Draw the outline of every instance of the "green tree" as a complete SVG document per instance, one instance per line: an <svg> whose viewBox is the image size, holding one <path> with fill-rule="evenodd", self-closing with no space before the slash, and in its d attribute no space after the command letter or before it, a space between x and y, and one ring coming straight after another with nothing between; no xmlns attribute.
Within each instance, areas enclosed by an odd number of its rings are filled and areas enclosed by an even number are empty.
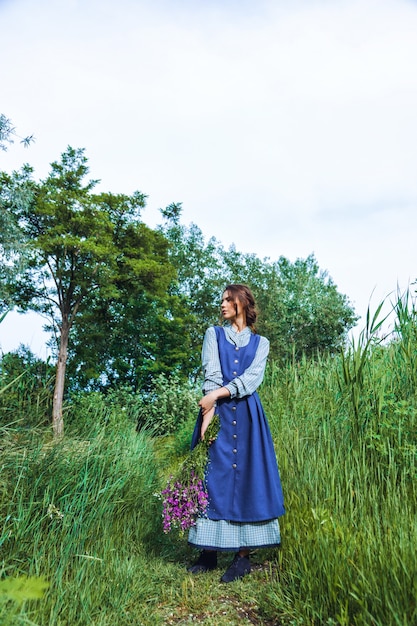
<svg viewBox="0 0 417 626"><path fill-rule="evenodd" d="M223 245L214 238L206 241L201 229L194 223L186 226L180 222L182 208L180 203L170 205L161 211L164 221L158 228L170 242L169 257L176 270L176 275L170 286L170 294L174 295L182 304L183 309L188 309L189 313L186 324L186 334L189 339L190 349L188 360L189 374L196 376L200 368L200 357L201 345L205 329L210 325L219 322L219 308L222 290L225 284L229 282L230 272L223 260L224 250Z"/></svg>
<svg viewBox="0 0 417 626"><path fill-rule="evenodd" d="M356 323L357 318L347 297L339 293L336 286L326 272L320 269L314 255L291 262L282 255L278 260L260 259L257 255L240 253L233 245L226 250L220 242L211 237L206 244L202 231L194 223L187 227L180 223L181 205L177 203L162 211L164 222L160 228L171 243L170 258L177 270L177 278L172 290L187 301L194 318L195 328L192 334L192 362L195 371L198 367L202 336L206 327L218 321L220 296L225 285L232 282L245 283L253 290L260 312L257 330L269 338L271 346L271 358L282 361L326 351L335 352L345 340L347 333Z"/></svg>
<svg viewBox="0 0 417 626"><path fill-rule="evenodd" d="M57 366L53 400L52 421L54 434L60 437L63 433L62 410L70 334L80 316L93 303L116 302L130 292L133 298L138 292L149 294L163 295L173 277L174 270L167 260L167 243L159 233L145 226L140 219L140 211L145 205L145 195L136 191L132 196L92 193L97 181L85 181L88 171L84 150L68 147L59 161L52 163L50 172L46 179L37 184L27 178L33 171L27 167L22 173L2 174L2 185L10 189L22 182L30 186L33 198L29 208L17 203L15 195L11 195L5 204L28 249L29 262L13 285L13 297L23 311L30 309L48 315L57 334Z"/></svg>
<svg viewBox="0 0 417 626"><path fill-rule="evenodd" d="M13 306L13 286L17 276L23 269L27 261L27 241L19 226L16 216L27 210L33 199L33 184L31 180L31 169L26 165L19 173L15 172L12 176L0 172L0 280L0 315L5 315Z"/></svg>
<svg viewBox="0 0 417 626"><path fill-rule="evenodd" d="M27 148L34 140L34 136L32 135L25 137L21 137L16 133L16 129L13 124L12 121L3 114L0 114L0 150L7 151L9 145L14 143L14 137L18 138L23 145Z"/></svg>
<svg viewBox="0 0 417 626"><path fill-rule="evenodd" d="M347 297L339 292L327 272L320 269L313 254L305 259L298 259L292 264L283 256L269 267L268 285L259 294L260 307L266 309L261 326L271 341L271 353L276 359L283 360L294 358L299 359L303 354L308 356L321 352L335 353L344 342L348 332L355 324L358 319Z"/></svg>
<svg viewBox="0 0 417 626"><path fill-rule="evenodd" d="M70 355L68 370L69 385L73 388L82 389L106 390L117 385L125 385L134 390L150 390L154 379L160 374L170 375L175 373L184 378L189 374L188 362L190 353L189 322L190 315L180 299L168 293L150 293L129 283L118 298L103 300L95 297L90 299L89 306L80 312L78 323L71 334ZM161 262L167 270L166 259L161 258ZM160 235L161 240L166 248L166 240Z"/></svg>
<svg viewBox="0 0 417 626"><path fill-rule="evenodd" d="M27 207L30 196L30 186L23 183L29 172L23 168L21 179L18 184L11 187L4 185L0 177L0 231L2 235L2 243L0 251L0 319L3 319L12 306L11 295L7 286L14 281L16 275L22 268L25 261L25 247L14 219L6 208L11 201L23 207ZM9 146L14 143L14 139L18 138L24 147L28 147L34 140L33 135L23 138L18 135L12 121L3 114L0 114L0 151L7 151Z"/></svg>

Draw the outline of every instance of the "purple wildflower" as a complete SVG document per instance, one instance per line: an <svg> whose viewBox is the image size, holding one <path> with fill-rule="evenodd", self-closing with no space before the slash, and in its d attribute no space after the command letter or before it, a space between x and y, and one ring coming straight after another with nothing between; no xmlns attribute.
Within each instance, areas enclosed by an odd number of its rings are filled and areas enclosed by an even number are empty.
<svg viewBox="0 0 417 626"><path fill-rule="evenodd" d="M204 516L208 502L208 496L203 481L192 471L185 485L171 476L165 489L161 492L163 505L163 529L166 534L176 527L181 531L188 530L191 526L195 525L195 520L197 516Z"/></svg>
<svg viewBox="0 0 417 626"><path fill-rule="evenodd" d="M209 447L216 439L220 426L219 416L215 415L206 432L205 439L198 444L181 464L175 477L171 476L168 481L166 487L161 493L161 497L163 505L163 532L168 533L175 528L183 532L196 524L196 518L205 516L208 503L208 494L205 487L204 478L207 468Z"/></svg>

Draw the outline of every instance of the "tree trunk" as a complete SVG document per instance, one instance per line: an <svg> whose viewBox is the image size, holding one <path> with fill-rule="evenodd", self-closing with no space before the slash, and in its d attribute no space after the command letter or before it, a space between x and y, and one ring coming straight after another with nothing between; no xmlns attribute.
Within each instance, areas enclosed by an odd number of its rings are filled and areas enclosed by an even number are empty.
<svg viewBox="0 0 417 626"><path fill-rule="evenodd" d="M62 412L63 408L63 401L65 381L65 375L68 351L69 331L70 327L67 319L63 319L60 338L60 343L58 360L57 364L55 384L53 400L52 419L52 425L54 437L57 438L62 437L64 433L64 425Z"/></svg>

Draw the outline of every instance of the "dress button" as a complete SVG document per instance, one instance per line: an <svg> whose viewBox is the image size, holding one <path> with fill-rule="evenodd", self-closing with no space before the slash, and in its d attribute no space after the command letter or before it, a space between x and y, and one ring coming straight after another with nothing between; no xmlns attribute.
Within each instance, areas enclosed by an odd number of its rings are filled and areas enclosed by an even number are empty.
<svg viewBox="0 0 417 626"><path fill-rule="evenodd" d="M236 345L235 350L238 351L239 349L238 345L237 347Z"/></svg>
<svg viewBox="0 0 417 626"><path fill-rule="evenodd" d="M232 409L232 411L236 411L236 406L233 406Z"/></svg>
<svg viewBox="0 0 417 626"><path fill-rule="evenodd" d="M237 453L237 449L235 449L237 448L233 449L233 453L236 454Z"/></svg>
<svg viewBox="0 0 417 626"><path fill-rule="evenodd" d="M233 438L236 439L237 438L237 434L233 434Z"/></svg>
<svg viewBox="0 0 417 626"><path fill-rule="evenodd" d="M236 464L235 462L232 466L234 469L238 466Z"/></svg>
<svg viewBox="0 0 417 626"><path fill-rule="evenodd" d="M236 376L237 375L237 371L233 371L233 375Z"/></svg>
<svg viewBox="0 0 417 626"><path fill-rule="evenodd" d="M235 359L234 362L236 364L240 361L237 359Z"/></svg>
<svg viewBox="0 0 417 626"><path fill-rule="evenodd" d="M235 420L234 421L233 419L232 424L234 427L237 423L237 421Z"/></svg>

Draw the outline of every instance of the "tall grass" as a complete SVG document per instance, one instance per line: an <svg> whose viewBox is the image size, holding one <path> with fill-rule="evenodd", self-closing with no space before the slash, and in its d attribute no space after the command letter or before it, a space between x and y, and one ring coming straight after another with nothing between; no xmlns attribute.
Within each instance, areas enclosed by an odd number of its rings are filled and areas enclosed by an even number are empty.
<svg viewBox="0 0 417 626"><path fill-rule="evenodd" d="M44 577L50 584L42 599L21 601L0 599L0 623L51 625L130 625L203 623L224 626L232 624L359 626L415 626L417 620L417 400L415 362L417 351L416 315L413 300L403 298L396 303L395 336L384 346L378 336L378 316L368 316L367 331L339 356L319 357L280 367L273 363L268 367L261 394L274 438L288 511L281 521L283 543L280 549L260 551L253 555L253 574L227 587L219 582L220 571L192 578L185 566L193 556L183 537L162 534L160 502L155 496L171 466L183 455L191 435L192 423L184 420L173 434L155 437L158 428L136 432L135 398L128 416L129 398L122 392L119 403L94 395L78 399L68 410L67 437L59 443L51 442L45 430L3 428L0 455L0 541L2 577ZM220 564L226 566L229 557L220 555ZM162 423L174 416L163 415Z"/></svg>
<svg viewBox="0 0 417 626"><path fill-rule="evenodd" d="M38 624L103 624L126 623L124 613L132 599L129 593L135 593L134 623L141 623L140 616L152 591L152 583L146 584L146 577L136 578L135 561L143 571L142 555L151 555L160 541L160 526L158 502L153 494L159 486L151 439L143 433L136 434L132 425L120 424L118 428L104 428L90 440L66 438L62 443L49 442L38 436L24 440L16 433L9 432L2 451L2 479L0 543L2 550L2 567L4 575L13 576L25 574L47 577L51 584L43 602L20 607L22 624L28 618ZM0 607L0 623L10 609L10 603ZM126 602L120 602L123 595Z"/></svg>
<svg viewBox="0 0 417 626"><path fill-rule="evenodd" d="M269 369L263 392L272 422L286 495L288 513L282 521L284 541L279 573L263 600L264 609L298 624L340 624L411 625L417 623L417 562L415 548L417 537L417 395L413 380L411 354L417 354L414 309L408 311L401 300L396 306L402 316L402 326L397 326L397 339L383 348L376 333L379 327L375 317L367 328L367 332L338 359L309 361L282 369L273 366ZM405 355L401 328L407 327L407 350Z"/></svg>
<svg viewBox="0 0 417 626"><path fill-rule="evenodd" d="M18 425L22 427L30 428L34 426L45 425L49 423L52 410L52 399L54 383L54 367L49 363L37 358L26 348L20 347L17 352L4 355L0 362L0 425Z"/></svg>

